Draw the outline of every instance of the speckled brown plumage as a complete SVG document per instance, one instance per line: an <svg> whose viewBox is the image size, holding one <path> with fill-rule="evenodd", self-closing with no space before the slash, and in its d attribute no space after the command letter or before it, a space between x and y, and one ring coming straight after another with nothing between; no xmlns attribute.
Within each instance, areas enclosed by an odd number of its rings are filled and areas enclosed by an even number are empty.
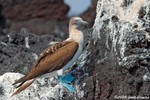
<svg viewBox="0 0 150 100"><path fill-rule="evenodd" d="M78 44L76 42L70 41L66 41L58 43L57 43L54 45L50 47L49 47L46 49L44 51L35 63L34 63L32 68L31 71L28 72L25 76L14 83L15 84L22 82L24 82L31 79L39 76L45 73L60 69L72 58L78 47ZM55 56L58 55L60 56Z"/></svg>

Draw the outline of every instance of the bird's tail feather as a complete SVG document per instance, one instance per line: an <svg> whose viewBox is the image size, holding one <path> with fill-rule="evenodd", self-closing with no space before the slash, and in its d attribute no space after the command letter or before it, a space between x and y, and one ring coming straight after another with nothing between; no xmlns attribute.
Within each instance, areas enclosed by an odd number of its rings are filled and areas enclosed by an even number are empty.
<svg viewBox="0 0 150 100"><path fill-rule="evenodd" d="M26 78L25 76L16 81L11 85L13 85L17 84L21 82L25 82L26 81L25 77Z"/></svg>
<svg viewBox="0 0 150 100"><path fill-rule="evenodd" d="M26 81L23 81L23 82L16 86L16 88L17 88L23 85Z"/></svg>
<svg viewBox="0 0 150 100"><path fill-rule="evenodd" d="M14 90L16 91L12 93L11 97L19 93L25 89L33 83L35 79L30 79L32 80L29 80L25 82L19 87L18 86L17 90Z"/></svg>

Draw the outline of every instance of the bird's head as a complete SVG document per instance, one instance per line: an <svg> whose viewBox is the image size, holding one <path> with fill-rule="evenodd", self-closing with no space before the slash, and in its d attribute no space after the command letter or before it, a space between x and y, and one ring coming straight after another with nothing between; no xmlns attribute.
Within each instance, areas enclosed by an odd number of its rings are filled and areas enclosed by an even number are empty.
<svg viewBox="0 0 150 100"><path fill-rule="evenodd" d="M88 27L88 23L81 18L79 17L72 17L69 23L69 29L73 29L73 28L81 31L86 28Z"/></svg>
<svg viewBox="0 0 150 100"><path fill-rule="evenodd" d="M84 37L83 33L85 29L86 30L88 23L81 18L79 17L72 17L69 23L69 38L81 44L83 44Z"/></svg>

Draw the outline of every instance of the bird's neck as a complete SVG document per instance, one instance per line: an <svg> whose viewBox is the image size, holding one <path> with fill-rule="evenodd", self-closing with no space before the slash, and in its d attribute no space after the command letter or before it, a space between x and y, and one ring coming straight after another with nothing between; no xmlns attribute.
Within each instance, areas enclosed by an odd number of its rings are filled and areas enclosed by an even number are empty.
<svg viewBox="0 0 150 100"><path fill-rule="evenodd" d="M78 43L79 43L80 46L83 46L84 38L83 32L74 28L70 28L72 29L69 29L69 38Z"/></svg>

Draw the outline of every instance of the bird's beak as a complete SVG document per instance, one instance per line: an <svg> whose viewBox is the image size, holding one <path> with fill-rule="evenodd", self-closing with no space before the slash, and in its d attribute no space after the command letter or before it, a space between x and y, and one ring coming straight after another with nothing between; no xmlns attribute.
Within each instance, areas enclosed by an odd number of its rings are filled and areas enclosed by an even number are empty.
<svg viewBox="0 0 150 100"><path fill-rule="evenodd" d="M84 21L84 20L81 21L82 25L84 25L87 29L88 27L88 22Z"/></svg>

